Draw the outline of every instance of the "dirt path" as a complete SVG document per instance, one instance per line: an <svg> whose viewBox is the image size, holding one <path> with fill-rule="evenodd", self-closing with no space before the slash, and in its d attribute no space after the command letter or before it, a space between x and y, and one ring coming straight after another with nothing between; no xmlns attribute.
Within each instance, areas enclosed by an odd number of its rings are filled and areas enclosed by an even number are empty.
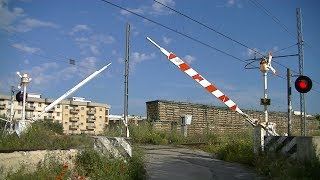
<svg viewBox="0 0 320 180"><path fill-rule="evenodd" d="M145 160L146 164L147 178L151 180L191 180L195 179L200 180L223 179L264 179L259 176L253 171L239 164L235 163L231 163L216 159L211 155L203 151L191 150L190 149L167 146L149 145L151 146L142 146L145 150L146 155Z"/></svg>

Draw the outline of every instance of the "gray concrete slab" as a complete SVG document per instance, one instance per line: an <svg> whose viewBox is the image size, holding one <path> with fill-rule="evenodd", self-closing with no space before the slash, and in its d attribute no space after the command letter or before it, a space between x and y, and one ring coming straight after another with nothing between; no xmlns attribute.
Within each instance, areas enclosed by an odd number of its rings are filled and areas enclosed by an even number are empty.
<svg viewBox="0 0 320 180"><path fill-rule="evenodd" d="M179 179L188 180L199 180L234 179L265 179L259 176L252 170L242 165L236 163L232 163L223 161L216 158L210 154L199 150L193 150L185 148L179 147L166 146L156 145L142 146L145 150L145 161L147 174L147 178L151 180L181 180Z"/></svg>

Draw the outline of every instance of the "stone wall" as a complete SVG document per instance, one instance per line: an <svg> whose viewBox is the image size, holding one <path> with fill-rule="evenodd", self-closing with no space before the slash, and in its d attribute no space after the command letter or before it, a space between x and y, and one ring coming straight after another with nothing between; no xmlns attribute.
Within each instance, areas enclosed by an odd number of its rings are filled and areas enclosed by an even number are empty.
<svg viewBox="0 0 320 180"><path fill-rule="evenodd" d="M232 111L228 108L183 102L179 102L160 100L146 102L147 110L147 119L152 122L155 129L160 129L168 131L173 130L180 130L181 125L180 123L181 115L192 115L192 123L188 127L188 134L203 134L209 132L226 132L230 133L241 132L251 129L251 126L239 113ZM288 122L287 121L287 113L281 112L269 112L269 122L273 122L277 124L276 128L278 133L287 133ZM314 118L307 118L307 133L310 134L319 129L319 122ZM292 125L292 133L296 135L300 135L300 116L293 116ZM251 117L260 121L258 122L264 122L264 112L243 110L247 114Z"/></svg>

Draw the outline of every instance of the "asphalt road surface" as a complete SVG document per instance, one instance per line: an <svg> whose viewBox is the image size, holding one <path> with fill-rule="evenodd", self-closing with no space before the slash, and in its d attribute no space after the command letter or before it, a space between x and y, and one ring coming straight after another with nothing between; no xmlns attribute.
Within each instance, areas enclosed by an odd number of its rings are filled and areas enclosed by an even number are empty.
<svg viewBox="0 0 320 180"><path fill-rule="evenodd" d="M235 163L226 162L215 158L210 154L202 151L194 150L189 149L180 147L164 146L156 145L152 145L148 146L143 146L146 155L145 160L147 175L147 179L154 180L214 180L219 179L223 180L236 179L265 179L259 176L252 170L242 165Z"/></svg>

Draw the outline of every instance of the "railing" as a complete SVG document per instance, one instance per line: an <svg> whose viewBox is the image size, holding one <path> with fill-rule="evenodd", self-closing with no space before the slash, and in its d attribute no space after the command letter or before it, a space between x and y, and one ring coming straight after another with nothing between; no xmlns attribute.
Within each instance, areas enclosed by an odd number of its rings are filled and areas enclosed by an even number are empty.
<svg viewBox="0 0 320 180"><path fill-rule="evenodd" d="M89 116L87 119L87 122L92 123L90 122L95 122L96 118L95 116L91 117L93 116Z"/></svg>
<svg viewBox="0 0 320 180"><path fill-rule="evenodd" d="M1 110L5 109L6 105L4 104L0 104L0 109L3 109Z"/></svg>
<svg viewBox="0 0 320 180"><path fill-rule="evenodd" d="M89 115L93 115L97 112L96 111L95 109L91 109L87 111L87 114Z"/></svg>
<svg viewBox="0 0 320 180"><path fill-rule="evenodd" d="M76 122L79 121L79 117L75 117L77 116L73 117L71 117L68 119L72 122Z"/></svg>
<svg viewBox="0 0 320 180"><path fill-rule="evenodd" d="M29 111L34 111L35 110L35 106L26 106L26 109L24 110Z"/></svg>
<svg viewBox="0 0 320 180"><path fill-rule="evenodd" d="M72 130L77 130L79 126L80 125L69 125L69 129Z"/></svg>
<svg viewBox="0 0 320 180"><path fill-rule="evenodd" d="M44 119L47 120L53 120L54 118L54 116L44 116Z"/></svg>
<svg viewBox="0 0 320 180"><path fill-rule="evenodd" d="M89 130L94 130L95 129L95 125L88 125L87 128Z"/></svg>
<svg viewBox="0 0 320 180"><path fill-rule="evenodd" d="M74 109L70 109L70 113L75 114L79 113L79 109L72 108Z"/></svg>

